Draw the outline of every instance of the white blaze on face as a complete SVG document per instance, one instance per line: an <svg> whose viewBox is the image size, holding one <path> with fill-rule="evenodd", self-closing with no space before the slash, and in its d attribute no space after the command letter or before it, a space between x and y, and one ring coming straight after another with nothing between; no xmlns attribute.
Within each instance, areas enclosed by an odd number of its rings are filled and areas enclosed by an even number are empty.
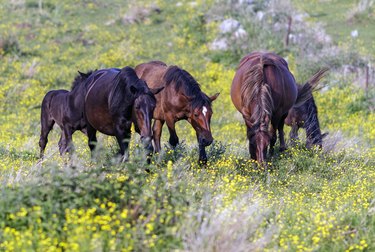
<svg viewBox="0 0 375 252"><path fill-rule="evenodd" d="M207 113L207 108L204 106L203 105L202 112L204 116L205 118Z"/></svg>

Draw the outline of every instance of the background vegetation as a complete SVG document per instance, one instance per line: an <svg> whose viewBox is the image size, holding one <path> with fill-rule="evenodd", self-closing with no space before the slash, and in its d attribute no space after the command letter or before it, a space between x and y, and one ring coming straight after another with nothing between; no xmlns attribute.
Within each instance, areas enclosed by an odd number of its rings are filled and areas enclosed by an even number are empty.
<svg viewBox="0 0 375 252"><path fill-rule="evenodd" d="M286 1L179 1L101 1L11 0L0 3L0 251L249 251L253 250L286 251L330 251L375 250L375 173L374 156L375 152L374 79L375 22L373 1ZM59 156L57 145L60 132L57 128L50 134L45 161L39 162L40 104L45 93L52 89L69 89L77 71L114 67L133 66L150 60L160 60L183 67L197 79L207 94L222 93L213 105L212 131L216 142L208 148L209 163L203 168L197 164L197 147L194 130L185 122L179 122L177 131L184 142L173 151L167 145L167 134L163 135L164 149L148 167L143 160L138 135L133 134L130 149L130 163L118 164L112 160L118 146L112 138L100 134L96 160L91 160L86 138L81 132L73 135L76 151L70 162ZM230 101L229 91L236 65L241 57L254 50L273 50L286 58L297 81L303 82L320 67L327 66L331 68L330 76L323 81L323 89L315 94L322 130L329 133L322 150L307 150L301 145L271 158L268 172L249 159L244 123ZM230 19L238 21L229 31L222 28L223 21ZM225 44L220 50L214 47L216 41Z"/></svg>

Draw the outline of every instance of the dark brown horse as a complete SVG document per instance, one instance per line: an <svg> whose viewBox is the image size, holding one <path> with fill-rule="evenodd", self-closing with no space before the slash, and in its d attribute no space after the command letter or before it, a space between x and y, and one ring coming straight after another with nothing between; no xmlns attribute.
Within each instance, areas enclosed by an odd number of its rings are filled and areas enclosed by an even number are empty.
<svg viewBox="0 0 375 252"><path fill-rule="evenodd" d="M156 89L149 89L145 81L138 78L134 70L130 67L126 67L122 69L104 69L94 72L88 79L85 84L86 88L85 103L84 109L87 126L87 133L89 141L89 146L92 151L94 149L97 141L96 132L99 131L107 135L115 136L120 147L120 152L123 162L127 157L126 152L128 147L131 131L131 125L134 121L136 131L140 133L142 142L150 154L153 150L152 145L152 136L151 125L152 115L156 104L156 100L154 94L160 92L163 87Z"/></svg>
<svg viewBox="0 0 375 252"><path fill-rule="evenodd" d="M79 75L75 77L71 91L63 90L53 90L48 92L43 99L41 109L41 133L39 142L40 150L40 158L44 157L44 151L48 141L48 135L56 122L61 129L61 136L58 144L60 153L62 155L66 152L70 152L72 148L72 135L75 131L79 130L86 134L86 124L83 118L83 106L84 96L81 89L80 84L86 80L91 75L92 71L91 71L86 74L79 72Z"/></svg>
<svg viewBox="0 0 375 252"><path fill-rule="evenodd" d="M289 110L296 104L297 106L301 104L311 97L311 93L327 70L327 68L317 72L299 91L294 77L289 70L287 62L281 57L273 53L254 52L242 58L232 83L231 92L232 101L236 108L243 116L247 129L247 136L249 140L249 151L252 159L256 159L259 163L263 163L266 157L267 149L270 144L270 154L273 154L273 149L277 139L276 130L279 132L280 148L280 152L286 149L283 130L284 122Z"/></svg>
<svg viewBox="0 0 375 252"><path fill-rule="evenodd" d="M314 99L312 95L311 98L298 107L292 107L289 111L287 118L285 120L285 124L292 127L289 135L291 140L294 145L298 139L298 132L299 128L304 128L306 132L306 147L311 148L314 144L320 148L322 147L323 139L328 133L321 134L319 121L318 116L318 110ZM302 86L297 86L300 88Z"/></svg>
<svg viewBox="0 0 375 252"><path fill-rule="evenodd" d="M211 103L218 97L219 93L209 97L201 91L200 86L194 78L186 71L176 66L168 66L164 63L159 61L152 61L150 62L138 65L135 69L138 76L146 81L149 86L153 88L165 86L165 89L156 96L157 104L153 116L155 120L153 127L153 136L155 147L155 151L159 152L161 148L160 141L163 124L166 123L170 134L169 142L173 148L179 143L179 139L176 133L175 127L175 123L180 120L187 120L195 130L199 147L199 161L203 162L207 162L205 147L211 144L213 140L210 127L210 122L212 113Z"/></svg>

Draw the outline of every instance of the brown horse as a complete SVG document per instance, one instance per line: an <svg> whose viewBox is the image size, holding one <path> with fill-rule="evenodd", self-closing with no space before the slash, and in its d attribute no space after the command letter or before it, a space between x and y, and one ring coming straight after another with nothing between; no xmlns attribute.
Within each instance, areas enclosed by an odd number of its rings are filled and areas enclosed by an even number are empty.
<svg viewBox="0 0 375 252"><path fill-rule="evenodd" d="M149 154L153 151L151 140L152 140L151 122L154 109L156 105L156 100L154 95L161 91L163 87L156 89L149 89L145 81L138 78L134 70L130 67L126 67L122 69L104 69L94 72L86 82L86 90L84 111L87 125L87 133L89 141L89 146L92 151L95 147L96 139L96 132L99 131L107 135L115 136L120 147L120 153L123 161L127 160L127 152L131 131L131 123L135 122L135 129L140 133L142 142Z"/></svg>
<svg viewBox="0 0 375 252"><path fill-rule="evenodd" d="M288 115L285 120L285 124L292 127L289 135L291 140L294 145L298 139L298 132L299 128L304 128L306 132L306 147L310 148L314 145L319 146L317 147L322 148L323 139L328 133L322 134L320 128L318 116L318 111L313 95L311 98L298 107L293 107L289 110ZM302 86L297 86L300 88Z"/></svg>
<svg viewBox="0 0 375 252"><path fill-rule="evenodd" d="M168 66L164 63L160 61L153 61L141 64L136 67L135 70L140 78L145 80L149 86L153 88L165 86L165 89L156 96L157 103L154 111L153 118L155 119L153 127L153 138L156 152L161 151L160 141L163 123L166 123L170 134L169 142L173 148L179 143L179 139L176 133L175 126L176 122L184 119L188 121L196 131L197 140L199 145L199 161L205 163L207 159L205 147L210 145L213 140L210 127L210 122L212 113L211 103L218 97L219 93L209 97L201 91L200 86L194 78L186 71L176 66Z"/></svg>
<svg viewBox="0 0 375 252"><path fill-rule="evenodd" d="M256 159L259 163L263 163L266 157L267 149L270 144L270 154L273 154L273 149L277 139L276 130L279 132L280 148L280 152L286 149L283 130L284 122L289 110L296 104L297 106L301 104L311 97L311 93L328 69L319 70L299 91L294 77L289 70L287 62L281 57L273 53L265 52L254 52L242 58L233 80L231 90L231 98L233 103L237 109L243 116L247 129L247 136L249 140L249 151L252 159Z"/></svg>
<svg viewBox="0 0 375 252"><path fill-rule="evenodd" d="M70 152L72 148L72 135L75 131L79 130L86 134L86 124L83 118L83 104L84 96L80 84L86 80L92 73L92 71L86 73L88 74L79 72L79 75L76 76L73 83L71 91L65 90L52 90L47 93L42 101L41 112L41 131L39 143L40 149L40 158L43 158L45 149L48 141L48 135L56 122L61 129L61 136L58 144L60 153L62 155L67 152Z"/></svg>

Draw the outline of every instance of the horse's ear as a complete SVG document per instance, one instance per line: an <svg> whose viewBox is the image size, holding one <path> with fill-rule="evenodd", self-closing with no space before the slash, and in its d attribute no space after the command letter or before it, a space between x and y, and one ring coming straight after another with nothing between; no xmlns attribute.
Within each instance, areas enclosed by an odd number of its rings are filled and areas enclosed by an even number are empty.
<svg viewBox="0 0 375 252"><path fill-rule="evenodd" d="M220 94L221 93L216 93L216 94L208 98L212 101L210 102L212 102L217 99L217 98Z"/></svg>
<svg viewBox="0 0 375 252"><path fill-rule="evenodd" d="M160 87L158 88L151 88L150 90L155 96L157 94L164 89L164 87Z"/></svg>
<svg viewBox="0 0 375 252"><path fill-rule="evenodd" d="M90 75L91 74L85 73L78 71L78 72L81 77L88 78Z"/></svg>
<svg viewBox="0 0 375 252"><path fill-rule="evenodd" d="M330 133L326 132L321 135L322 139L328 136L328 134Z"/></svg>

